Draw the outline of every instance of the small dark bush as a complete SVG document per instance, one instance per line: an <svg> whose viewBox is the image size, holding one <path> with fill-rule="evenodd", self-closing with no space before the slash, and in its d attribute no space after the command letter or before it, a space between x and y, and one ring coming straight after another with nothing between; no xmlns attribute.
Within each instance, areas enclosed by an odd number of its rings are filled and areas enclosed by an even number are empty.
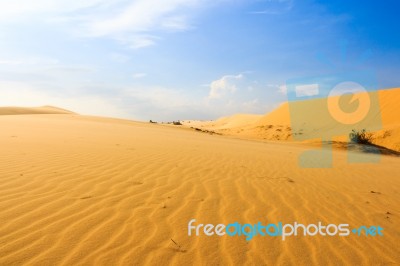
<svg viewBox="0 0 400 266"><path fill-rule="evenodd" d="M148 122L153 123L158 123L156 122L151 120Z"/></svg>
<svg viewBox="0 0 400 266"><path fill-rule="evenodd" d="M349 136L351 142L361 144L372 144L371 139L372 141L372 134L368 132L364 129L360 131L355 130L353 129Z"/></svg>
<svg viewBox="0 0 400 266"><path fill-rule="evenodd" d="M173 125L181 125L183 124L179 121L173 121Z"/></svg>

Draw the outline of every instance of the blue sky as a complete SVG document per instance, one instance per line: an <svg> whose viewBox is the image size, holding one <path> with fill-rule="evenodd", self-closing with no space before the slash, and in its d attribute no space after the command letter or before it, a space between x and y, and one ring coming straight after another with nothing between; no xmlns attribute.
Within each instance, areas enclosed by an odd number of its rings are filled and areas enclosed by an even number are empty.
<svg viewBox="0 0 400 266"><path fill-rule="evenodd" d="M67 0L18 0L14 1L0 0L0 87L2 91L0 105L26 106L55 105L85 114L120 117L141 120L211 119L236 113L266 113L286 100L285 89L286 80L368 69L376 74L379 88L400 87L400 31L395 21L400 5L394 1L326 1L272 0L116 0L112 1L100 0L71 1Z"/></svg>

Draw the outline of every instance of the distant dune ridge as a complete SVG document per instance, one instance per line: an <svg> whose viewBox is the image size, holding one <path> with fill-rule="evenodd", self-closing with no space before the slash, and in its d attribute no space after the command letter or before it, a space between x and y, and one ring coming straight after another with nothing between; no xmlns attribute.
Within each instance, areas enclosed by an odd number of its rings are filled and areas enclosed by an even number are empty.
<svg viewBox="0 0 400 266"><path fill-rule="evenodd" d="M0 107L0 115L15 115L34 114L73 114L73 112L71 111L56 107L50 106L44 106L40 107Z"/></svg>
<svg viewBox="0 0 400 266"><path fill-rule="evenodd" d="M220 118L214 123L216 124L218 129L225 129L238 127L242 127L250 125L256 122L262 118L262 115L250 114L236 114L234 115Z"/></svg>
<svg viewBox="0 0 400 266"><path fill-rule="evenodd" d="M27 108L2 108L0 118L0 265L332 265L394 265L400 263L400 208L400 184L399 157L383 155L379 164L347 164L347 151L333 150L333 168L307 169L298 167L299 155L310 148L309 144L289 142L267 142L242 140L277 136L283 139L291 133L284 105L267 116L238 115L211 122L186 121L184 127L78 115L53 107ZM283 241L280 237L256 236L248 243L243 236L188 236L188 221L196 218L196 224L266 223L336 224L346 223L353 227L376 225L384 228L384 236L292 236ZM385 141L395 140L398 132L397 108L398 90L382 93L385 126L392 126L390 138L384 136ZM206 134L187 126L194 128L204 126L227 135L239 136L243 139ZM310 158L309 164L317 162L319 158Z"/></svg>

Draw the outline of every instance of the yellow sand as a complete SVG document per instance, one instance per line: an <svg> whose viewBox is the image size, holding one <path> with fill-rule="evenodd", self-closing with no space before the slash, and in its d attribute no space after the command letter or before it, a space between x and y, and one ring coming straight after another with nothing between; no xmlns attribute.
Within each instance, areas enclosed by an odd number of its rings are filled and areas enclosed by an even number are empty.
<svg viewBox="0 0 400 266"><path fill-rule="evenodd" d="M65 114L0 116L0 265L259 265L390 265L400 263L400 193L399 157L384 156L379 164L350 165L346 161L347 152L338 150L334 152L334 167L327 169L300 169L297 162L299 153L310 148L300 144L280 142L269 143L234 139L171 126ZM343 237L290 237L283 241L279 238L258 236L248 242L243 237L187 236L187 223L194 218L199 223L254 223L258 222L309 223L349 223L352 227L378 225L384 228L384 237L355 236Z"/></svg>
<svg viewBox="0 0 400 266"><path fill-rule="evenodd" d="M195 127L206 130L209 130L229 136L233 136L244 139L269 140L283 140L288 141L293 140L293 135L290 118L289 107L288 102L282 104L276 109L269 113L263 116L251 115L245 115L251 119L243 119L244 116L239 117L235 115L230 117L209 122L194 121L183 123L187 126ZM374 116L381 116L382 121L381 130L377 131L369 130L369 125L365 126L365 130L373 132L372 143L395 151L400 152L400 88L394 89L380 90L377 94L379 101L379 108L375 109ZM326 108L326 99L318 99L301 102L299 103L305 105L301 108L306 108L308 112L312 113L315 121L321 122L315 130L305 138L315 142L317 137L325 135L327 131L332 129L333 127L340 126L340 123L329 124L325 124L325 115L320 112L320 108ZM348 142L348 134L335 138L335 141ZM228 119L229 123L225 123Z"/></svg>
<svg viewBox="0 0 400 266"><path fill-rule="evenodd" d="M44 106L40 107L0 107L0 115L14 115L33 114L73 114L73 112L63 109L57 107L49 106Z"/></svg>

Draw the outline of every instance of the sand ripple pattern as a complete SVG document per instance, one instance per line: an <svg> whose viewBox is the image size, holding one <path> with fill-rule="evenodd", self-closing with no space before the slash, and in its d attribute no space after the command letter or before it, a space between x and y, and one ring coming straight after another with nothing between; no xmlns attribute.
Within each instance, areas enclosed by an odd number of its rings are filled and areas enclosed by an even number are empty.
<svg viewBox="0 0 400 266"><path fill-rule="evenodd" d="M385 157L379 165L347 165L345 152L335 152L334 169L300 169L297 165L297 156L305 147L296 144L266 143L233 139L165 126L71 115L40 115L35 117L22 115L17 117L1 116L0 189L0 265L277 265L392 265L400 263L399 233L400 199L399 158ZM380 225L385 228L385 236L380 238L362 237L292 237L283 242L280 238L256 237L248 243L243 237L188 237L187 224L193 217L200 223L228 223L237 221L243 223L269 222L336 223L348 223L352 225Z"/></svg>

